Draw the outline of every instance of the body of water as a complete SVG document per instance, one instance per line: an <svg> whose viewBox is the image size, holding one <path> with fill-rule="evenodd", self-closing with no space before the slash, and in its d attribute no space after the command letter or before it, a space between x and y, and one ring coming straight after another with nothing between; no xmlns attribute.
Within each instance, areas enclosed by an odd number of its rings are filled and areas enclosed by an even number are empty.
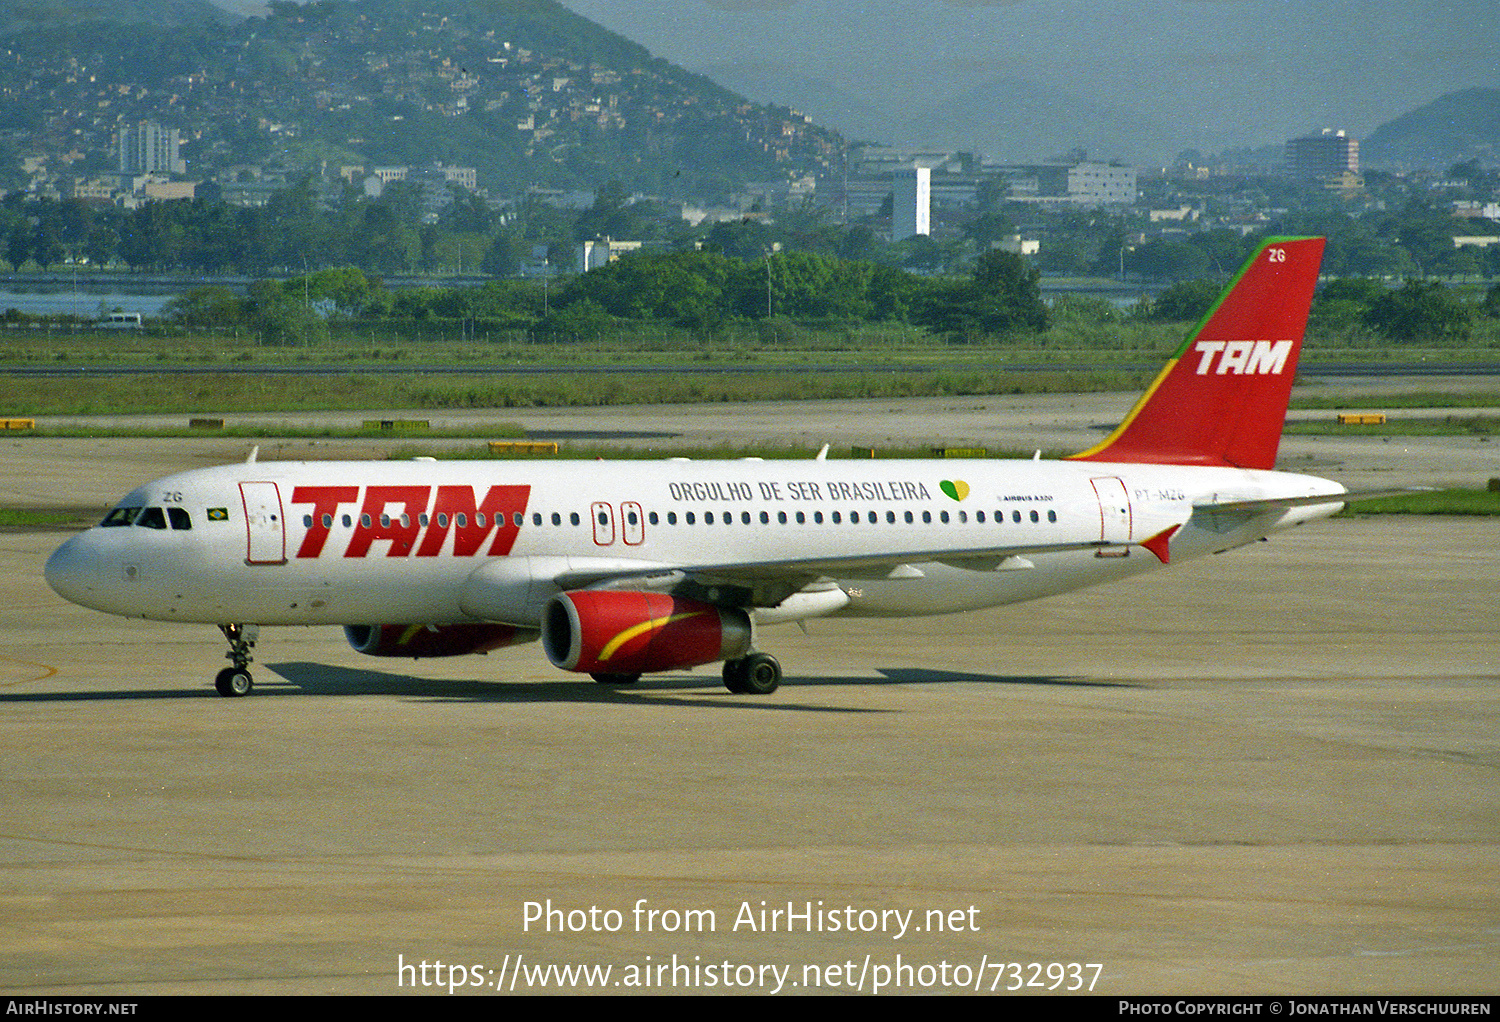
<svg viewBox="0 0 1500 1022"><path fill-rule="evenodd" d="M65 290L21 289L13 287L0 290L0 313L13 308L26 315L75 315L96 320L111 311L138 312L145 316L158 316L165 304L175 297L177 293L130 294L108 289L93 291L81 288L77 290Z"/></svg>

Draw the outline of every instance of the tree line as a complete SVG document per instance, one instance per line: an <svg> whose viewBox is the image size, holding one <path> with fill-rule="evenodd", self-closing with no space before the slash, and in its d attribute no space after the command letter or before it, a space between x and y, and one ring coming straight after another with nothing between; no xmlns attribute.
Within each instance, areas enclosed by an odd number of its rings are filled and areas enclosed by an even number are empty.
<svg viewBox="0 0 1500 1022"><path fill-rule="evenodd" d="M775 253L753 262L713 251L638 252L591 271L556 280L497 280L474 286L387 289L380 280L352 267L318 271L281 281L260 279L243 294L219 285L194 288L168 303L163 314L173 322L190 329L244 328L276 344L326 336L331 323L392 323L471 324L476 331L524 331L544 341L597 338L620 321L662 323L711 338L732 320L780 320L819 324L896 322L921 327L957 340L1040 331L1048 326L1050 313L1040 291L1038 272L1018 256L997 250L983 255L967 278L929 278L875 263L802 253Z"/></svg>
<svg viewBox="0 0 1500 1022"><path fill-rule="evenodd" d="M1206 315L1221 294L1224 282L1212 279L1180 282L1123 309L1103 299L1072 296L1043 299L1036 270L1015 254L994 250L981 257L966 277L927 277L876 263L799 253L778 253L754 261L709 251L634 253L593 271L555 280L495 280L474 286L389 289L357 268L328 269L284 280L258 280L243 294L218 286L197 287L169 303L164 312L169 320L188 329L244 328L268 343L299 343L324 337L342 325L430 327L434 334L522 332L536 341L593 340L625 324L667 325L708 340L735 321L837 328L853 324L903 323L956 343L1041 334L1056 322L1107 332L1134 321L1191 324ZM1403 343L1452 344L1479 334L1493 339L1500 328L1500 283L1473 299L1437 280L1411 280L1396 288L1369 277L1325 280L1314 297L1309 334L1324 339L1375 337Z"/></svg>

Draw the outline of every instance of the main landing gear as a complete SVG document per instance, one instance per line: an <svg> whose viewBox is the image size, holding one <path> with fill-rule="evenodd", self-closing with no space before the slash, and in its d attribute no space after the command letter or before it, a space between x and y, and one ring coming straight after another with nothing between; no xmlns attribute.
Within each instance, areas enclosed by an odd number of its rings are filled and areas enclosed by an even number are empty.
<svg viewBox="0 0 1500 1022"><path fill-rule="evenodd" d="M730 692L738 694L765 695L772 693L779 687L782 675L780 664L774 657L763 653L752 653L744 657L727 661L723 664L723 678L725 686ZM615 673L595 672L590 675L596 683L612 687L628 686L637 682L642 675L636 673Z"/></svg>
<svg viewBox="0 0 1500 1022"><path fill-rule="evenodd" d="M253 678L247 667L252 660L251 652L258 637L259 625L225 624L219 626L230 646L230 650L226 655L233 665L222 670L216 675L215 686L220 695L226 697L242 697L249 694L253 686Z"/></svg>
<svg viewBox="0 0 1500 1022"><path fill-rule="evenodd" d="M782 675L780 664L774 657L763 653L752 653L742 658L726 661L723 667L723 678L725 686L730 692L738 694L765 695L772 693L779 687Z"/></svg>

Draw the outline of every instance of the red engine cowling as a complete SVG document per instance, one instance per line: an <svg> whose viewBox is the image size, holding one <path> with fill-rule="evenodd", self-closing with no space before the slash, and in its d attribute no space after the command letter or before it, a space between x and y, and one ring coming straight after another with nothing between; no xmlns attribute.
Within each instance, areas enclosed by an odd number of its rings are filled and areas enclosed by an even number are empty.
<svg viewBox="0 0 1500 1022"><path fill-rule="evenodd" d="M685 668L744 656L751 647L751 624L745 612L666 594L628 591L588 590L562 593L550 599L544 611L542 625L543 647L553 665L569 671L626 675Z"/></svg>
<svg viewBox="0 0 1500 1022"><path fill-rule="evenodd" d="M368 625L346 626L344 630L349 643L356 651L374 656L424 658L474 654L536 640L539 634L537 630L492 623L461 623L445 625Z"/></svg>

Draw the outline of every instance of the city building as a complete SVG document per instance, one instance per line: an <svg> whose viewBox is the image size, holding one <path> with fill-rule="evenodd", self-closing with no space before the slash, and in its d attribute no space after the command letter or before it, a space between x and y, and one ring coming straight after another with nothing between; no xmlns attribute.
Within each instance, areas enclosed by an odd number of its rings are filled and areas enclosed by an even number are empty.
<svg viewBox="0 0 1500 1022"><path fill-rule="evenodd" d="M992 248L1026 257L1035 256L1040 252L1040 240L1026 238L1016 232L992 243Z"/></svg>
<svg viewBox="0 0 1500 1022"><path fill-rule="evenodd" d="M930 235L931 186L931 168L923 166L901 168L893 173L893 205L891 235L891 241L901 241L917 235Z"/></svg>
<svg viewBox="0 0 1500 1022"><path fill-rule="evenodd" d="M1075 159L1067 162L1019 165L1000 168L1001 176L1008 187L1008 199L1042 205L1123 206L1135 204L1138 198L1138 173L1136 168L1119 164Z"/></svg>
<svg viewBox="0 0 1500 1022"><path fill-rule="evenodd" d="M186 162L179 156L180 134L178 129L164 127L155 121L141 121L133 128L125 128L120 131L118 144L119 172L123 175L148 174L186 174Z"/></svg>
<svg viewBox="0 0 1500 1022"><path fill-rule="evenodd" d="M602 267L628 253L640 250L642 246L641 241L620 241L607 238L579 242L576 252L576 266L581 273Z"/></svg>
<svg viewBox="0 0 1500 1022"><path fill-rule="evenodd" d="M1132 167L1086 161L1074 164L1067 169L1066 186L1066 196L1070 201L1080 205L1133 205L1137 199L1137 171Z"/></svg>
<svg viewBox="0 0 1500 1022"><path fill-rule="evenodd" d="M1347 136L1344 130L1324 129L1320 134L1289 140L1286 145L1286 167L1288 175L1299 180L1321 180L1336 177L1346 181L1345 175L1359 175L1359 141Z"/></svg>

